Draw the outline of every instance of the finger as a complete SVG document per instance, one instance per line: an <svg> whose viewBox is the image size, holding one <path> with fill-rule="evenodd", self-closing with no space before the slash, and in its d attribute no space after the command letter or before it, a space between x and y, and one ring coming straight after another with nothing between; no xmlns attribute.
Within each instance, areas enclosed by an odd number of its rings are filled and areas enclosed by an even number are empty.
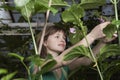
<svg viewBox="0 0 120 80"><path fill-rule="evenodd" d="M105 28L109 23L110 25L110 22L106 22L102 23L98 25L96 25L102 29Z"/></svg>
<svg viewBox="0 0 120 80"><path fill-rule="evenodd" d="M100 24L101 28L105 28L109 23L110 25L110 22L105 22Z"/></svg>
<svg viewBox="0 0 120 80"><path fill-rule="evenodd" d="M113 37L117 37L118 36L116 32L114 35L113 33Z"/></svg>

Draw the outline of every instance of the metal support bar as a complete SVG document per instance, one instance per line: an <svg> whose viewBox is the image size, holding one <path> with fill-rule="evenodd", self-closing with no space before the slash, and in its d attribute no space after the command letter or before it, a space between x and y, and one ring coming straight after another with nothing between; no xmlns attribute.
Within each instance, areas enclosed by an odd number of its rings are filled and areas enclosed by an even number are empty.
<svg viewBox="0 0 120 80"><path fill-rule="evenodd" d="M29 24L27 23L7 23L9 24L4 24L7 25L12 28L18 27L22 27L20 28L25 27L29 27ZM43 28L44 24L45 23L31 23L32 27L39 27ZM53 23L49 23L46 25L50 26L55 25ZM2 24L0 24L0 28L3 26L5 25Z"/></svg>
<svg viewBox="0 0 120 80"><path fill-rule="evenodd" d="M10 36L8 35L22 35L20 36L25 35L31 35L31 33L29 32L25 33L27 32L23 33L21 33L16 30L19 29L19 26L21 30L21 28L25 28L26 30L26 27L28 31L29 29L29 24L27 23L9 23L7 24L0 24L0 28L1 28L6 25L11 28L17 28L18 29L7 30L2 30L1 29L0 36L6 35ZM41 28L42 29L44 25L44 23L38 23L40 24L36 23L31 23L31 24L33 28L34 33L36 28ZM55 25L53 23L49 23L46 25L50 26Z"/></svg>

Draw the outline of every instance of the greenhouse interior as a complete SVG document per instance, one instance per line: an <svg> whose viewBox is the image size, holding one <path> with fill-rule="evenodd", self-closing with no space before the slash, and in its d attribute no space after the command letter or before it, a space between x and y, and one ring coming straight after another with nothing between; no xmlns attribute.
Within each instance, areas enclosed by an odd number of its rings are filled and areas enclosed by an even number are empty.
<svg viewBox="0 0 120 80"><path fill-rule="evenodd" d="M0 80L120 80L120 26L120 0L0 0ZM47 53L48 48L44 45L45 43L44 39L46 27L56 26L63 30L56 30L60 32L60 31L65 30L64 35L66 36L64 40L67 44L59 44L63 47L64 45L66 50L60 51L56 58L55 58L48 52L45 57L41 57L42 53L43 46L47 48L46 51ZM106 23L107 22L111 22L107 26L103 28L102 32L103 32L104 36L100 38L95 40L91 44L89 38L87 38L88 34L94 30L97 25ZM97 29L95 36L101 31ZM47 35L48 39L46 41L48 40L50 35L55 35L52 33ZM103 44L97 48L96 47L99 43ZM38 36L41 38L38 43L37 38ZM82 43L79 46L75 46L80 43ZM68 66L71 66L75 69L72 69ZM64 67L67 67L68 70L65 70ZM52 46L56 45L55 41ZM84 40L86 44L81 42ZM39 33L42 33L40 37ZM67 50L69 50L68 55ZM62 58L59 57L62 56Z"/></svg>

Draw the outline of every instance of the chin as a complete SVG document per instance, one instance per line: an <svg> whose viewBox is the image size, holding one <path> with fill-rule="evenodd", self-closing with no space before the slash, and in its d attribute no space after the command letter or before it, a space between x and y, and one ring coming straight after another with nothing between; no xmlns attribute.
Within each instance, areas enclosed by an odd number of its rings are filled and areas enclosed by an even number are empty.
<svg viewBox="0 0 120 80"><path fill-rule="evenodd" d="M58 50L58 52L63 52L64 50L65 49L61 50Z"/></svg>

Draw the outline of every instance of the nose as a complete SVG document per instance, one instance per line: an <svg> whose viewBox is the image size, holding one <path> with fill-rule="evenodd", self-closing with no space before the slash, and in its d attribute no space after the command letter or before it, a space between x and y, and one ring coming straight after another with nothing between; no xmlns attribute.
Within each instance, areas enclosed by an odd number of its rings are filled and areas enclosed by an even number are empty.
<svg viewBox="0 0 120 80"><path fill-rule="evenodd" d="M61 38L61 42L67 43L66 42L64 38Z"/></svg>

